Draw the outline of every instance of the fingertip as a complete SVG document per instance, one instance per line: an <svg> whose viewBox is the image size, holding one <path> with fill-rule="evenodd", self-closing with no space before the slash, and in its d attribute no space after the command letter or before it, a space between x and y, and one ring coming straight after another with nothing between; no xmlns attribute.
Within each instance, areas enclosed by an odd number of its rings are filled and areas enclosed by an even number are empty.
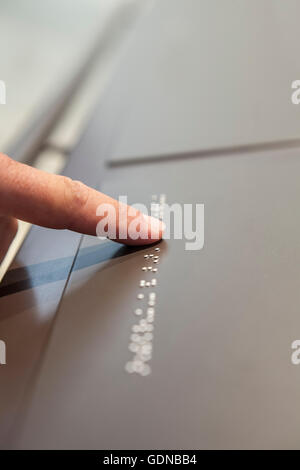
<svg viewBox="0 0 300 470"><path fill-rule="evenodd" d="M161 240L166 227L164 222L152 216L147 216L148 230L148 237L151 243Z"/></svg>
<svg viewBox="0 0 300 470"><path fill-rule="evenodd" d="M160 220L152 216L142 215L142 220L140 228L140 236L138 237L132 236L129 230L128 237L128 244L135 245L147 245L152 244L161 240L163 236L165 229L165 224Z"/></svg>
<svg viewBox="0 0 300 470"><path fill-rule="evenodd" d="M127 226L127 236L124 238L109 238L115 241L128 245L134 245L138 246L145 245L149 245L157 242L161 240L166 227L164 223L160 220L151 216L148 216L140 213L137 217L138 217L138 223L131 225L132 219ZM118 233L120 233L120 225L119 227Z"/></svg>

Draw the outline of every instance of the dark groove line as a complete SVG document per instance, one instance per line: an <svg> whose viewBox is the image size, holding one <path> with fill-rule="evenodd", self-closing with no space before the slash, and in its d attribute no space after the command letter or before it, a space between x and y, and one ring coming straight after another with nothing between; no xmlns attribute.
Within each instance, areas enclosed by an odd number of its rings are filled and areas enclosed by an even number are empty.
<svg viewBox="0 0 300 470"><path fill-rule="evenodd" d="M253 153L261 151L287 149L300 147L300 139L292 139L290 140L285 140L274 142L268 142L253 144L247 144L238 146L208 149L193 151L173 153L169 153L157 155L150 155L143 157L131 157L121 160L122 159L107 161L106 163L108 167L113 168L148 163L158 163L168 161L174 161L184 159L188 159L203 158L213 156L223 156L234 155L242 153Z"/></svg>

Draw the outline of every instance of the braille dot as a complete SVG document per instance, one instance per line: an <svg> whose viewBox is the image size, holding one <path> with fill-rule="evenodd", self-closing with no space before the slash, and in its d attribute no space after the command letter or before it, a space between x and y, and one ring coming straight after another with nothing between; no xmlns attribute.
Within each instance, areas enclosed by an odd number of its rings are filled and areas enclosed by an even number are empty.
<svg viewBox="0 0 300 470"><path fill-rule="evenodd" d="M161 249L157 247L156 246L155 251L159 252L160 250Z"/></svg>
<svg viewBox="0 0 300 470"><path fill-rule="evenodd" d="M139 283L140 287L144 287L146 283L146 281L144 280L140 280L140 285Z"/></svg>
<svg viewBox="0 0 300 470"><path fill-rule="evenodd" d="M150 253L149 258L153 258L153 256L155 255L151 254Z"/></svg>
<svg viewBox="0 0 300 470"><path fill-rule="evenodd" d="M144 369L145 366L143 362L139 360L137 360L133 362L133 367L134 371L138 373L142 373Z"/></svg>
<svg viewBox="0 0 300 470"><path fill-rule="evenodd" d="M152 272L157 272L158 269L156 268L152 268Z"/></svg>
<svg viewBox="0 0 300 470"><path fill-rule="evenodd" d="M144 294L138 294L137 297L137 299L142 300L144 298Z"/></svg>
<svg viewBox="0 0 300 470"><path fill-rule="evenodd" d="M147 267L142 267L142 271L147 271Z"/></svg>
<svg viewBox="0 0 300 470"><path fill-rule="evenodd" d="M149 295L149 299L151 300L155 300L156 298L156 293L154 292L150 292Z"/></svg>
<svg viewBox="0 0 300 470"><path fill-rule="evenodd" d="M147 332L146 334L145 332L144 338L148 341L152 341L153 337L153 334L149 332Z"/></svg>
<svg viewBox="0 0 300 470"><path fill-rule="evenodd" d="M146 354L150 354L152 353L152 349L149 349L148 346L152 343L146 342L142 345L141 345L139 350L137 354L140 356Z"/></svg>
<svg viewBox="0 0 300 470"><path fill-rule="evenodd" d="M153 300L149 300L148 302L148 306L152 307L155 306L155 301Z"/></svg>
<svg viewBox="0 0 300 470"><path fill-rule="evenodd" d="M154 313L155 315L155 311L154 308L151 308L151 307L147 309L147 314L153 315Z"/></svg>
<svg viewBox="0 0 300 470"><path fill-rule="evenodd" d="M151 285L151 284L148 280L145 284L146 287L150 287Z"/></svg>
<svg viewBox="0 0 300 470"><path fill-rule="evenodd" d="M146 343L148 344L142 345L140 350L142 354L148 354L152 352L152 344L150 343Z"/></svg>
<svg viewBox="0 0 300 470"><path fill-rule="evenodd" d="M154 258L155 259L159 259L159 255L155 255Z"/></svg>
<svg viewBox="0 0 300 470"><path fill-rule="evenodd" d="M146 269L148 269L148 271L152 271L152 267L150 266Z"/></svg>
<svg viewBox="0 0 300 470"><path fill-rule="evenodd" d="M153 261L154 263L158 263L159 260L158 259L154 259Z"/></svg>
<svg viewBox="0 0 300 470"><path fill-rule="evenodd" d="M146 363L143 369L140 373L141 376L149 376L151 373L151 369L149 365L147 364Z"/></svg>
<svg viewBox="0 0 300 470"><path fill-rule="evenodd" d="M132 334L130 337L130 340L133 342L139 343L140 341L140 337L141 339L140 335L136 334Z"/></svg>
<svg viewBox="0 0 300 470"><path fill-rule="evenodd" d="M140 346L136 343L130 343L129 345L129 349L130 351L135 353L139 351ZM150 334L149 332L148 334Z"/></svg>
<svg viewBox="0 0 300 470"><path fill-rule="evenodd" d="M146 253L144 256L145 259L148 259L149 257L148 253L147 255Z"/></svg>
<svg viewBox="0 0 300 470"><path fill-rule="evenodd" d="M136 308L138 309L135 309L134 313L139 316L143 314L143 310L140 308Z"/></svg>
<svg viewBox="0 0 300 470"><path fill-rule="evenodd" d="M144 364L144 366L140 372L141 375L143 376L147 376L151 374L151 369L149 365L148 364Z"/></svg>
<svg viewBox="0 0 300 470"><path fill-rule="evenodd" d="M138 355L140 360L142 360L144 362L150 361L152 358L152 354L150 353L139 353Z"/></svg>
<svg viewBox="0 0 300 470"><path fill-rule="evenodd" d="M157 280L156 279L152 279L151 282L151 286L156 286L157 284Z"/></svg>
<svg viewBox="0 0 300 470"><path fill-rule="evenodd" d="M141 319L139 322L140 326L146 326L147 325L147 321L145 319Z"/></svg>

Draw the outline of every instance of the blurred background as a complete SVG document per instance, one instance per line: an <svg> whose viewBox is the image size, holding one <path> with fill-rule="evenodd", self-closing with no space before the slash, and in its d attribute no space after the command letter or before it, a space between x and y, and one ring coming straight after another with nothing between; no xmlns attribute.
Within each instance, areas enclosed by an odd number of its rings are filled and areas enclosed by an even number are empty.
<svg viewBox="0 0 300 470"><path fill-rule="evenodd" d="M34 0L0 0L0 29L1 33L0 50L0 79L6 83L7 105L0 107L0 150L19 160L45 167L50 171L59 171L64 161L63 157L71 150L78 140L97 100L105 88L140 15L151 5L151 1L125 0L57 0L46 1ZM43 161L35 162L31 161L42 144L44 155ZM45 155L45 151L51 153L51 158Z"/></svg>

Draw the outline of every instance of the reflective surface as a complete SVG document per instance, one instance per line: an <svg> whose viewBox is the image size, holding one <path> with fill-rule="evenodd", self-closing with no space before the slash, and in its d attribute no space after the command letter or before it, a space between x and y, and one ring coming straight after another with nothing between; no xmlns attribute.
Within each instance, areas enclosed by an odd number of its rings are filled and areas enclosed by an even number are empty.
<svg viewBox="0 0 300 470"><path fill-rule="evenodd" d="M205 245L201 251L186 251L184 240L165 241L152 249L128 249L116 244L77 235L33 228L15 263L0 287L1 333L7 344L7 365L1 369L1 445L16 448L190 449L197 448L299 448L300 415L299 402L300 375L297 367L291 364L291 343L299 337L300 224L298 215L300 162L298 149L283 148L285 139L293 139L299 135L299 109L290 103L290 82L298 76L297 47L299 43L298 1L235 2L178 1L165 0L148 15L131 46L106 100L99 107L83 138L72 155L65 173L114 196L128 194L129 202L158 203L158 194L166 194L169 202L205 204ZM131 358L144 342L154 344L141 352L150 362L151 372L139 362L133 366ZM204 152L207 147L218 148L218 155ZM130 156L137 157L135 164L124 164ZM114 167L105 168L104 160L114 162ZM255 145L262 140L266 145L262 151ZM137 308L142 309L143 317L134 316ZM155 264L151 271L141 269ZM155 157L146 163L147 154ZM157 278L155 289L150 283ZM171 150L176 154L165 158Z"/></svg>

